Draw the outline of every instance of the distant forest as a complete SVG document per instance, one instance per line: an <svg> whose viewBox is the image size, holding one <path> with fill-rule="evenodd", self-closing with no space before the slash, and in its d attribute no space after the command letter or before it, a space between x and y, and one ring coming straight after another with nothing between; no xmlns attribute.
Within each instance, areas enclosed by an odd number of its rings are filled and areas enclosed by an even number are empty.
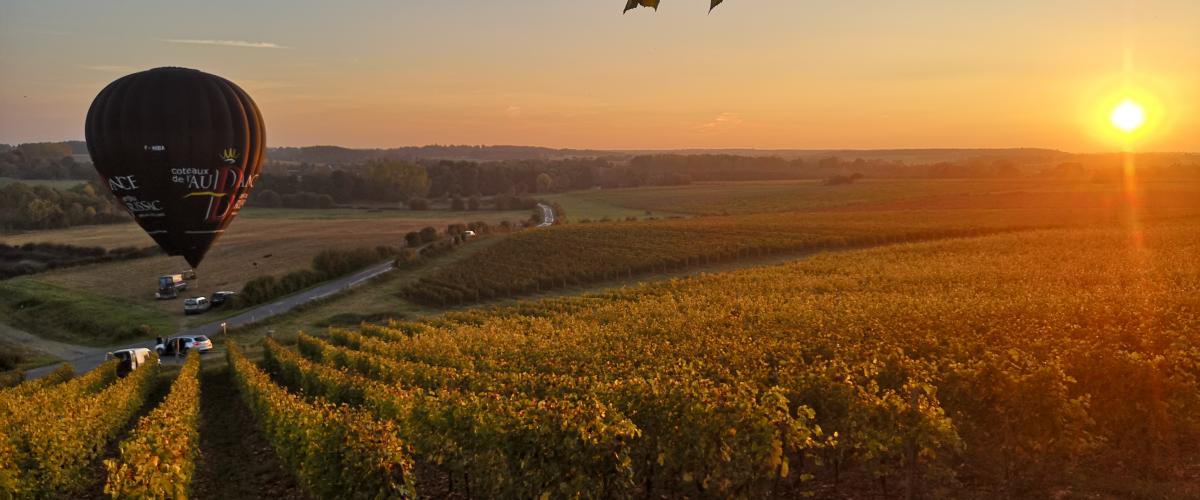
<svg viewBox="0 0 1200 500"><path fill-rule="evenodd" d="M357 204L405 204L414 209L429 209L431 200L448 200L451 209L522 209L531 206L535 195L587 189L680 185L696 182L794 180L822 180L831 185L873 178L999 178L1028 177L1105 182L1120 179L1124 157L1119 154L1080 155L1042 149L969 150L791 151L730 150L720 154L691 151L664 153L653 152L573 150L517 146L434 146L388 149L351 149L332 146L268 149L268 159L250 202L251 206L315 208ZM98 179L86 156L86 145L80 141L0 146L0 177L15 179ZM1138 173L1142 179L1200 176L1200 154L1138 154ZM36 198L52 198L63 203L33 224L57 226L59 220L90 220L94 209L98 218L109 220L110 212L80 191ZM29 201L29 192L22 191L19 199ZM29 211L30 207L5 207Z"/></svg>

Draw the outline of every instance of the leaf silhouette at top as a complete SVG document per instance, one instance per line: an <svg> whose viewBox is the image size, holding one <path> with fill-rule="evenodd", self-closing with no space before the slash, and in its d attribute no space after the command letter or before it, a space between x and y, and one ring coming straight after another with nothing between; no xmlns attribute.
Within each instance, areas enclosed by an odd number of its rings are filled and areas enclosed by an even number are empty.
<svg viewBox="0 0 1200 500"><path fill-rule="evenodd" d="M645 7L650 7L656 10L659 4L659 0L627 0L627 2L623 12L636 8L640 6ZM717 6L722 3L723 0L711 0L710 8L710 12Z"/></svg>

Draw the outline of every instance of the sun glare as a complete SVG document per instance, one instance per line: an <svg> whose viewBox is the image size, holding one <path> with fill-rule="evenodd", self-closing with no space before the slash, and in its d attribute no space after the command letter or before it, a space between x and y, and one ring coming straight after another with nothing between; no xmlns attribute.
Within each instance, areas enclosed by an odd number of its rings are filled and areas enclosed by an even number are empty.
<svg viewBox="0 0 1200 500"><path fill-rule="evenodd" d="M1127 133L1131 133L1142 127L1146 120L1146 114L1144 108L1139 104L1130 99L1126 99L1114 108L1110 116L1110 122L1117 128Z"/></svg>

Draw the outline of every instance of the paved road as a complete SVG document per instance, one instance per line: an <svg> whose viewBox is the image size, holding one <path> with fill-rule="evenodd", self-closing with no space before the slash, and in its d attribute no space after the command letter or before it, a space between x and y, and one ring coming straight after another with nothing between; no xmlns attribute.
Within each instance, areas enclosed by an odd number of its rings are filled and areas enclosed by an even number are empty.
<svg viewBox="0 0 1200 500"><path fill-rule="evenodd" d="M553 210L550 206L543 204L539 203L538 207L542 209L543 213L543 222L537 226L540 227L545 227L552 226L555 222L555 215Z"/></svg>
<svg viewBox="0 0 1200 500"><path fill-rule="evenodd" d="M329 281L311 289L262 305L228 318L178 332L177 335L214 335L222 330L221 324L225 323L230 328L247 325L288 311L302 304L324 298L358 285L376 276L393 270L393 261L386 261L351 275ZM77 374L84 373L103 363L106 352L123 349L140 347L153 348L153 339L128 345L103 348L91 348L61 344L70 348L84 350L75 358L66 358L73 366ZM59 364L28 370L25 378L31 379L40 377L54 370ZM32 338L30 334L19 332Z"/></svg>

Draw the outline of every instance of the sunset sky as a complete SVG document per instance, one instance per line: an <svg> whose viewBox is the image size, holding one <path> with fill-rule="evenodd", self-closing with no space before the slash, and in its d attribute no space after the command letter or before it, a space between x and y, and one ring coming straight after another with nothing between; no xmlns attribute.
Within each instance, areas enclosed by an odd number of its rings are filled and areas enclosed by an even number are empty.
<svg viewBox="0 0 1200 500"><path fill-rule="evenodd" d="M583 148L807 148L1046 147L1078 152L1118 150L1122 147L1104 116L1128 93L1147 103L1148 125L1136 141L1139 150L1200 151L1200 1L911 0L907 2L775 0L728 0L709 15L706 0L664 0L658 12L643 8L621 15L622 0L500 0L333 2L285 1L121 2L0 0L0 143L82 139L84 115L102 86L124 74L159 66L186 66L218 74L241 84L265 112L270 146L329 144L358 147L440 144L512 144Z"/></svg>

